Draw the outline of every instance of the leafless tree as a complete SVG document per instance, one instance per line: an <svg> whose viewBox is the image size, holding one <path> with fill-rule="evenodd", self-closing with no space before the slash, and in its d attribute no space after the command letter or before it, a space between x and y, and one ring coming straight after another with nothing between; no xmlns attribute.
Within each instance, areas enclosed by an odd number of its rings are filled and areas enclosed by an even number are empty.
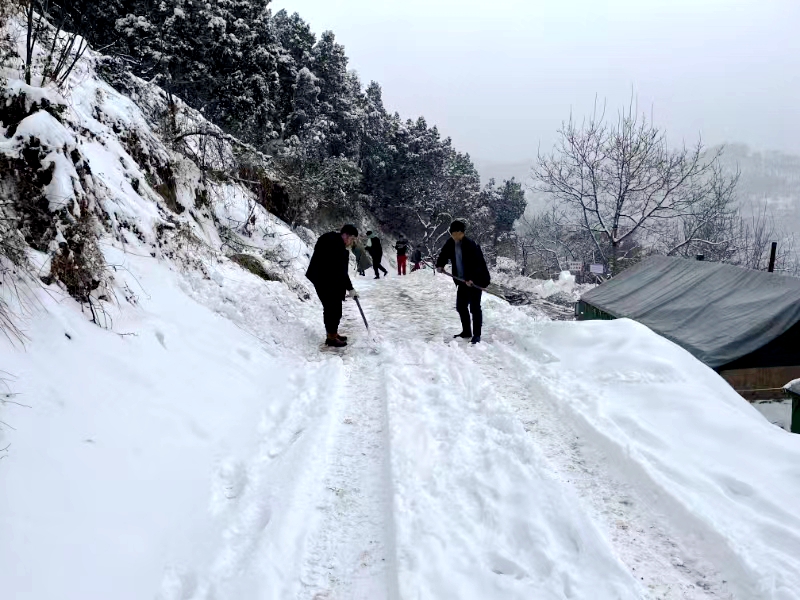
<svg viewBox="0 0 800 600"><path fill-rule="evenodd" d="M754 214L751 218L739 217L731 224L731 236L734 241L731 250L731 257L726 261L749 269L766 270L768 266L772 242L778 242L775 266L775 271L793 275L798 274L797 256L794 245L794 239L792 235L783 235L779 230L774 218L765 203L761 210Z"/></svg>
<svg viewBox="0 0 800 600"><path fill-rule="evenodd" d="M35 66L34 50L38 43L44 51L41 60L39 85L43 87L50 82L62 87L66 82L72 70L88 48L88 44L83 34L91 16L79 11L74 11L71 3L51 0L16 0L24 15L26 26L26 51L24 67L25 82L31 85Z"/></svg>
<svg viewBox="0 0 800 600"><path fill-rule="evenodd" d="M582 245L575 233L583 231L578 228L571 226L563 209L556 204L552 204L548 209L529 217L523 216L518 226L517 244L521 257L521 261L526 273L532 276L547 276L553 271L560 271L564 268L563 261L574 257L579 253L583 259Z"/></svg>
<svg viewBox="0 0 800 600"><path fill-rule="evenodd" d="M676 250L702 240L703 228L729 209L738 175L729 176L718 166L721 151L706 153L701 142L691 147L671 148L664 131L658 128L631 103L613 123L606 120L605 111L595 108L593 115L579 125L571 118L561 126L559 142L550 154L540 154L533 172L536 190L547 194L567 212L570 222L587 233L600 259L610 266L612 273L619 271L620 249L634 239L645 245L665 245L665 239L676 239L676 223L683 222L682 239L677 240Z"/></svg>

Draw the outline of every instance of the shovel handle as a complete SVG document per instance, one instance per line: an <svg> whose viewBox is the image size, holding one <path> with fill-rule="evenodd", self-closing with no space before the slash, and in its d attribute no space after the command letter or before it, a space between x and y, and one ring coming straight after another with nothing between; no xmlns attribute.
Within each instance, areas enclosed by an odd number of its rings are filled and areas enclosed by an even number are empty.
<svg viewBox="0 0 800 600"><path fill-rule="evenodd" d="M354 299L364 322L366 329L369 330L369 326L366 318L360 303L358 296L357 295Z"/></svg>

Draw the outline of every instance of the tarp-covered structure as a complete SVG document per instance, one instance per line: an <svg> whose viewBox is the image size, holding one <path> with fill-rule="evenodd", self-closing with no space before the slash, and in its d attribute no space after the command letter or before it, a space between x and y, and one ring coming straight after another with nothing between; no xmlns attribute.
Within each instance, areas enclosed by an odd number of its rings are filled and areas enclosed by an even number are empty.
<svg viewBox="0 0 800 600"><path fill-rule="evenodd" d="M632 318L683 347L704 363L717 370L800 366L800 279L728 265L673 257L653 256L630 268L582 296L578 308L579 316L599 318Z"/></svg>

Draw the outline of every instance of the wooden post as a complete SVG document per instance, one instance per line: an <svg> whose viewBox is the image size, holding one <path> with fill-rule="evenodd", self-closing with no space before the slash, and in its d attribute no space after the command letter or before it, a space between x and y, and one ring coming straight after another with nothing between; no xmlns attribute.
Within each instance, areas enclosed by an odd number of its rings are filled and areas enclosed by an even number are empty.
<svg viewBox="0 0 800 600"><path fill-rule="evenodd" d="M774 272L774 270L776 255L777 242L772 242L771 246L771 250L769 263L768 272Z"/></svg>

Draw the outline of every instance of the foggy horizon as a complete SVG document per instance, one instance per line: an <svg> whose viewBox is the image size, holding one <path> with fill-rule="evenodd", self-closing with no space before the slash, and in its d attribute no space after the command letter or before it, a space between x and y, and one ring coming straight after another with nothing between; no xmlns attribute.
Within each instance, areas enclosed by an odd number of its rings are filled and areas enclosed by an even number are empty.
<svg viewBox="0 0 800 600"><path fill-rule="evenodd" d="M569 0L556 4L499 0L487 6L475 0L426 2L411 0L398 5L378 5L360 0L341 0L334 5L322 0L275 0L270 7L299 13L317 36L331 29L349 57L349 68L358 73L364 86L374 79L382 86L385 106L405 119L423 116L479 164L527 163L554 144L559 126L572 114L578 121L591 112L596 99L612 117L634 97L640 112L651 115L673 145L695 143L701 136L704 145L745 144L753 150L800 154L800 35L800 3L784 0L770 2L710 0L702 2L654 0L646 6L627 0L596 2Z"/></svg>

